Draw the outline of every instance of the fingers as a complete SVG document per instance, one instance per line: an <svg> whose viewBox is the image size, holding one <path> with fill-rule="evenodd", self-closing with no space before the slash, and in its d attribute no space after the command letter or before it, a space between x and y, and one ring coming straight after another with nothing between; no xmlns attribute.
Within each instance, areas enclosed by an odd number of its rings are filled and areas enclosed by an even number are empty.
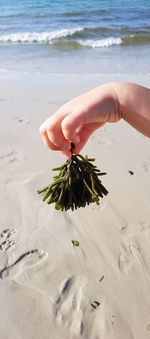
<svg viewBox="0 0 150 339"><path fill-rule="evenodd" d="M75 151L76 153L80 151L94 131L104 123L94 123L89 121L89 111L88 107L82 105L78 105L72 112L64 106L62 111L62 109L58 111L43 123L40 128L40 133L45 144L46 145L53 150L61 150L68 158L70 155L70 142L73 142L75 146Z"/></svg>
<svg viewBox="0 0 150 339"><path fill-rule="evenodd" d="M49 118L41 125L39 130L42 138L45 144L50 148L54 150L65 150L65 151L70 149L70 142L67 140L65 138L62 132L61 123L62 118L61 117L59 118L57 114L55 114Z"/></svg>
<svg viewBox="0 0 150 339"><path fill-rule="evenodd" d="M47 132L44 128L43 130L40 126L40 133L43 141L46 146L53 150L60 150L60 148L53 144L50 140L47 134Z"/></svg>
<svg viewBox="0 0 150 339"><path fill-rule="evenodd" d="M76 145L75 144L74 153L80 153L81 149L84 147L88 140L95 131L100 127L104 125L104 123L91 123L90 125L90 123L85 125L80 129L79 134L80 138L80 142Z"/></svg>
<svg viewBox="0 0 150 339"><path fill-rule="evenodd" d="M79 107L77 112L77 110L72 113L68 112L70 111L66 109L60 110L58 111L44 122L40 127L40 133L45 144L52 149L57 149L62 150L66 152L70 149L70 141L71 141L75 144L79 143L81 141L77 132L78 128L80 128L84 121L84 119L83 115L79 109Z"/></svg>
<svg viewBox="0 0 150 339"><path fill-rule="evenodd" d="M80 141L80 139L78 131L84 124L85 122L85 112L78 108L78 110L73 111L73 112L65 117L64 118L62 121L61 125L63 136L64 134L65 139L70 140L75 144L78 144Z"/></svg>

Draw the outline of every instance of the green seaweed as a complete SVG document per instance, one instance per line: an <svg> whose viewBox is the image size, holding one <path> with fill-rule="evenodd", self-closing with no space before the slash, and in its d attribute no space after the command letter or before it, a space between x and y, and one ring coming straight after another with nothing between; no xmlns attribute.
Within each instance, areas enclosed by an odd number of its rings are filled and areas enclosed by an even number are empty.
<svg viewBox="0 0 150 339"><path fill-rule="evenodd" d="M79 241L75 240L71 240L71 241L73 245L73 246L78 247L79 247L80 243L79 245Z"/></svg>
<svg viewBox="0 0 150 339"><path fill-rule="evenodd" d="M44 188L37 191L38 195L44 193L43 201L47 201L48 205L54 203L57 210L66 211L70 209L73 211L78 208L83 207L91 203L95 203L99 205L100 200L103 196L108 194L107 190L102 184L98 176L106 175L106 172L102 172L92 163L96 160L93 158L89 158L80 154L74 154L72 149L72 153L70 159L67 160L64 165L53 169L53 171L59 171L59 173L53 177L53 182L48 186Z"/></svg>

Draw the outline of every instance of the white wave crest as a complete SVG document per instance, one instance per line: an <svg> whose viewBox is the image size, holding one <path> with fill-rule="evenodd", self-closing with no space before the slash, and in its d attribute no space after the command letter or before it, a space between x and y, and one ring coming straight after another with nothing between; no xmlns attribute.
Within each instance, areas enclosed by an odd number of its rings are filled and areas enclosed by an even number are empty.
<svg viewBox="0 0 150 339"><path fill-rule="evenodd" d="M63 29L54 31L40 32L20 32L12 34L2 35L0 35L0 42L4 42L21 43L52 43L52 40L74 35L74 34L83 30L85 29L81 27L76 27L78 28L67 29Z"/></svg>
<svg viewBox="0 0 150 339"><path fill-rule="evenodd" d="M78 40L78 42L81 46L85 46L94 48L107 47L114 45L120 45L122 43L122 39L120 37L114 38L116 37L111 37L107 38L99 40Z"/></svg>

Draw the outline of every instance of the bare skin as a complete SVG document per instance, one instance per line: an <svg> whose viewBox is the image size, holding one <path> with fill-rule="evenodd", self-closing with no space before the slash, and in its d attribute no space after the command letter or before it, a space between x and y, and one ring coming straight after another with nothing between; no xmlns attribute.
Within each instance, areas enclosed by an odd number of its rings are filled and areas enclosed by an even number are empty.
<svg viewBox="0 0 150 339"><path fill-rule="evenodd" d="M40 134L46 146L53 150L61 150L66 156L70 156L70 140L75 144L74 152L77 153L81 150L95 130L103 126L106 122L113 123L123 119L146 136L150 138L150 89L134 84L122 82L110 83L97 87L90 91L82 95L71 100L65 104L55 113L40 125Z"/></svg>

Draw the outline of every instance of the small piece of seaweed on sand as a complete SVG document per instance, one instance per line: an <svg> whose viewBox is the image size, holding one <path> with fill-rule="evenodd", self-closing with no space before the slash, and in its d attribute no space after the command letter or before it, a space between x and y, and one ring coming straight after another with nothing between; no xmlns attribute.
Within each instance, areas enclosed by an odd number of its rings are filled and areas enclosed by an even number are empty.
<svg viewBox="0 0 150 339"><path fill-rule="evenodd" d="M73 245L73 246L78 247L79 247L80 243L79 245L79 241L75 240L71 240L71 241Z"/></svg>
<svg viewBox="0 0 150 339"><path fill-rule="evenodd" d="M96 301L93 301L91 304L91 305L95 310L99 305L100 307L100 302Z"/></svg>
<svg viewBox="0 0 150 339"><path fill-rule="evenodd" d="M134 172L130 170L128 171L130 175L134 175Z"/></svg>
<svg viewBox="0 0 150 339"><path fill-rule="evenodd" d="M39 194L44 193L43 201L47 201L48 205L54 203L56 210L66 211L70 209L73 210L90 204L96 202L97 205L99 205L100 200L103 196L108 194L107 189L103 186L99 177L106 174L100 171L93 163L96 160L93 158L84 157L80 154L74 154L72 153L70 158L60 167L54 168L53 171L59 171L59 173L53 177L53 183L37 191Z"/></svg>
<svg viewBox="0 0 150 339"><path fill-rule="evenodd" d="M103 276L99 279L99 283L100 281L101 283L104 278L104 275L102 275Z"/></svg>

